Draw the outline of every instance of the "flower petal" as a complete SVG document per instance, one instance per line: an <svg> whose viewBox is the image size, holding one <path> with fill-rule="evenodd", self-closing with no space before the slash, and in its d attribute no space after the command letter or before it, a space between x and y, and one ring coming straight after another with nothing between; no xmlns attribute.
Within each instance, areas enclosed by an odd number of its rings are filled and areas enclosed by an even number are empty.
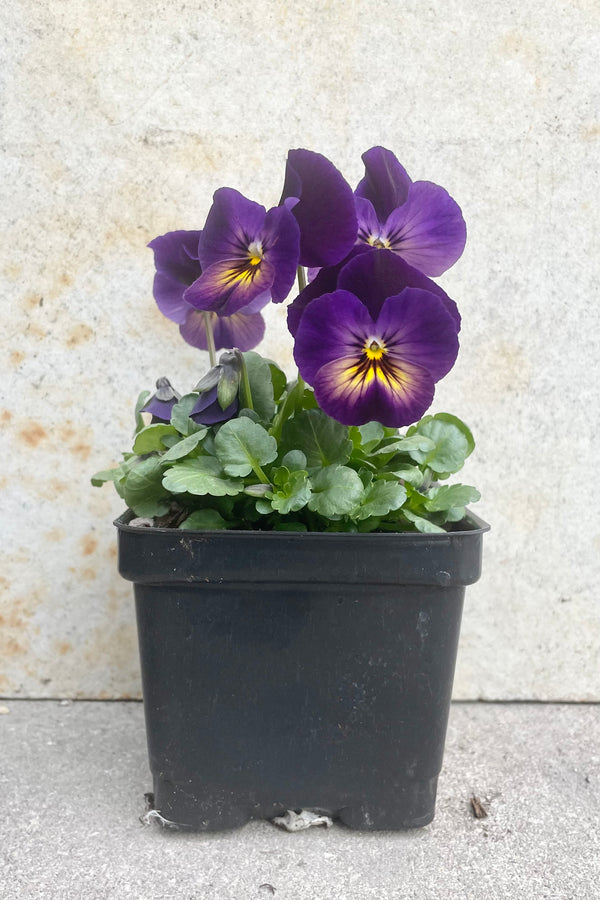
<svg viewBox="0 0 600 900"><path fill-rule="evenodd" d="M444 188L430 182L420 181L410 186L406 202L390 214L382 230L390 245L390 249L402 256L409 264L427 275L439 276L454 264L463 252L466 240L466 227L460 208Z"/></svg>
<svg viewBox="0 0 600 900"><path fill-rule="evenodd" d="M219 316L213 312L208 313L211 319L216 350L227 349L235 347L243 351L252 349L258 345L264 337L265 327L264 319L260 313L248 313L244 310L229 316ZM204 350L208 349L204 319L204 312L188 307L188 314L186 320L180 327L181 334L185 341L193 346Z"/></svg>
<svg viewBox="0 0 600 900"><path fill-rule="evenodd" d="M321 409L344 425L361 425L373 420L390 427L401 427L419 420L432 403L434 392L433 380L427 370L413 363L402 361L361 371L357 365L355 357L342 357L326 364L318 372L313 384L315 395Z"/></svg>
<svg viewBox="0 0 600 900"><path fill-rule="evenodd" d="M287 297L295 282L299 258L300 230L297 222L292 212L284 206L280 206L268 211L265 218L263 246L266 259L274 266L275 274L271 290L273 302L278 303L283 301Z"/></svg>
<svg viewBox="0 0 600 900"><path fill-rule="evenodd" d="M356 244L345 259L334 266L330 266L317 269L314 277L288 307L287 322L290 333L295 336L301 318L308 304L318 296L335 291L337 287L339 273L349 260L369 250L366 244Z"/></svg>
<svg viewBox="0 0 600 900"><path fill-rule="evenodd" d="M375 326L387 348L386 358L402 368L407 364L416 365L430 372L433 382L439 381L453 366L458 353L459 345L454 321L439 297L428 291L407 287L399 295L386 299Z"/></svg>
<svg viewBox="0 0 600 900"><path fill-rule="evenodd" d="M355 243L357 231L357 223L352 190L341 174L325 156L303 149L289 150L283 191L280 203L291 209L290 198L298 198L299 202L293 205L292 211L300 228L300 264L304 266L325 266L335 264L345 257Z"/></svg>
<svg viewBox="0 0 600 900"><path fill-rule="evenodd" d="M323 365L338 358L349 356L358 358L365 341L373 329L373 321L365 305L354 295L346 291L339 291L321 296L313 300L304 312L296 336L294 350L294 357L301 375L309 384L313 384L316 374Z"/></svg>
<svg viewBox="0 0 600 900"><path fill-rule="evenodd" d="M239 401L238 396L224 411L219 404L217 394L219 388L215 387L201 394L191 411L190 416L196 423L207 425L212 425L227 421L236 415L239 409Z"/></svg>
<svg viewBox="0 0 600 900"><path fill-rule="evenodd" d="M234 189L228 188L220 188L214 193L213 200L199 243L199 257L203 270L214 263L225 260L233 263L239 260L246 260L249 245L260 238L265 219L266 211L264 207L250 200Z"/></svg>
<svg viewBox="0 0 600 900"><path fill-rule="evenodd" d="M174 231L158 237L147 245L153 250L156 270L153 287L153 293L160 311L168 318L178 323L185 321L187 306L183 299L184 290L200 276L201 268L198 259L198 243L202 231Z"/></svg>
<svg viewBox="0 0 600 900"><path fill-rule="evenodd" d="M392 152L380 146L376 146L365 152L361 157L365 165L365 176L358 185L355 192L356 196L365 198L371 202L380 221L384 222L393 210L403 204L407 198L409 188L412 182L405 170Z"/></svg>
<svg viewBox="0 0 600 900"><path fill-rule="evenodd" d="M231 260L224 260L213 263L202 274L199 279L185 291L184 299L197 309L217 311L220 315L232 315L252 303L254 311L269 302L271 289L275 275L275 268L264 258L259 264L252 268L232 265Z"/></svg>
<svg viewBox="0 0 600 900"><path fill-rule="evenodd" d="M399 294L406 287L421 288L440 297L454 322L456 331L460 330L460 316L456 305L440 287L397 255L388 250L367 248L364 244L366 252L359 253L341 268L337 281L338 289L349 291L359 297L367 306L372 316L376 319L387 297Z"/></svg>
<svg viewBox="0 0 600 900"><path fill-rule="evenodd" d="M374 240L379 237L383 230L371 201L361 197L355 197L358 223L358 236L357 240L372 246L374 245Z"/></svg>

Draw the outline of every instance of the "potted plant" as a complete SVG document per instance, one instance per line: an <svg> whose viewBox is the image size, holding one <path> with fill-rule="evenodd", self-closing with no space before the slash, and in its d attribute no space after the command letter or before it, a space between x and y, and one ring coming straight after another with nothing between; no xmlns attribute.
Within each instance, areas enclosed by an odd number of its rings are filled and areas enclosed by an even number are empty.
<svg viewBox="0 0 600 900"><path fill-rule="evenodd" d="M437 778L441 765L465 586L479 577L482 535L488 526L465 508L480 496L472 486L443 483L460 469L475 445L469 428L453 414L428 414L436 382L449 372L457 356L460 318L456 304L431 277L441 275L462 253L467 231L459 207L443 188L428 182L412 182L392 152L377 146L364 154L365 176L354 192L327 158L306 150L289 151L280 205L267 211L229 187L218 189L202 231L171 231L151 242L156 268L154 295L161 312L178 324L184 340L210 353L211 369L182 397L165 377L137 400L135 442L118 467L96 474L94 485L112 481L129 510L117 520L120 572L135 588L149 754L157 813L163 820L193 829L223 829L300 808L323 812L361 830L422 826L433 818ZM280 303L292 293L297 278L299 288L287 312L299 376L291 382L277 364L253 351L265 333L261 310L269 301Z"/></svg>

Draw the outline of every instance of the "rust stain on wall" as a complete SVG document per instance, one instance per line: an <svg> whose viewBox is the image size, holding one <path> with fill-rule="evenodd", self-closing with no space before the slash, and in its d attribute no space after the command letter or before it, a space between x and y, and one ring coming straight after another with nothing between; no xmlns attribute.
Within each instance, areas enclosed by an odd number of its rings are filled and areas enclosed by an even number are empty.
<svg viewBox="0 0 600 900"><path fill-rule="evenodd" d="M22 351L14 351L9 355L10 362L15 368L19 366L26 358L26 354Z"/></svg>
<svg viewBox="0 0 600 900"><path fill-rule="evenodd" d="M581 128L581 135L582 139L586 141L590 141L600 137L600 123L596 122L585 126Z"/></svg>
<svg viewBox="0 0 600 900"><path fill-rule="evenodd" d="M24 424L20 429L18 434L23 443L32 448L36 448L39 444L47 438L48 434L41 424L33 420L29 420L29 424Z"/></svg>
<svg viewBox="0 0 600 900"><path fill-rule="evenodd" d="M44 537L46 541L50 542L55 543L61 542L65 537L65 533L63 529L59 528L52 528L44 533Z"/></svg>
<svg viewBox="0 0 600 900"><path fill-rule="evenodd" d="M65 344L70 350L89 340L93 337L94 333L93 329L84 323L80 323L71 329L65 341Z"/></svg>
<svg viewBox="0 0 600 900"><path fill-rule="evenodd" d="M24 297L22 306L23 305L24 309L28 312L39 309L43 304L43 297L37 292L30 292Z"/></svg>
<svg viewBox="0 0 600 900"><path fill-rule="evenodd" d="M83 460L87 460L92 452L92 446L89 444L82 441L78 441L69 448L71 453L76 456Z"/></svg>
<svg viewBox="0 0 600 900"><path fill-rule="evenodd" d="M11 597L9 590L10 585L7 579L3 577L0 580L1 597L0 612L0 661L27 654L31 632L31 617L43 599L43 592L38 588L32 588L27 594Z"/></svg>
<svg viewBox="0 0 600 900"><path fill-rule="evenodd" d="M80 541L82 549L82 556L89 556L93 554L96 550L98 545L98 541L90 535L86 535Z"/></svg>
<svg viewBox="0 0 600 900"><path fill-rule="evenodd" d="M0 414L0 422L4 424L11 422L13 417L11 412L7 409L3 409Z"/></svg>

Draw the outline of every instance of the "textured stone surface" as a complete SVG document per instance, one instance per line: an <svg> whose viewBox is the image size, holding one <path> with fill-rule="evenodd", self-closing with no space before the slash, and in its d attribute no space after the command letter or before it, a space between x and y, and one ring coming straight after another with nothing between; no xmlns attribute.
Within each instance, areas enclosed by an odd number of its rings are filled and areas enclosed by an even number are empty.
<svg viewBox="0 0 600 900"><path fill-rule="evenodd" d="M62 707L53 701L8 701L9 713L0 716L0 740L4 760L0 776L0 893L4 900L94 900L132 898L136 900L250 900L267 896L290 900L305 897L322 900L535 900L597 900L600 875L600 709L596 706L458 704L452 708L444 768L440 779L436 817L429 827L411 832L360 833L337 825L291 834L257 821L239 830L212 834L188 834L162 830L156 823L143 827L137 817L144 812L143 792L149 789L141 704L133 703L77 703ZM470 804L474 795L482 802L488 817L476 819Z"/></svg>
<svg viewBox="0 0 600 900"><path fill-rule="evenodd" d="M589 699L600 697L600 616L596 584L600 531L590 489L598 405L599 311L598 296L598 87L596 42L600 13L594 0L485 5L476 0L420 2L266 2L53 2L6 0L0 11L2 78L0 297L2 308L0 419L5 450L1 472L3 548L0 647L0 695L126 697L140 693L130 589L116 576L111 518L121 510L116 496L89 487L88 474L112 463L130 438L132 400L159 375L168 374L181 389L193 385L206 362L155 309L151 296L152 262L146 241L168 229L202 227L214 188L229 184L269 206L278 200L286 149L304 145L329 155L353 184L361 177L360 152L378 142L394 149L413 177L444 184L463 206L469 229L468 251L442 282L463 312L462 352L455 369L439 388L434 409L455 411L473 426L479 447L464 476L484 494L479 513L491 522L483 579L468 595L455 691L459 697ZM283 308L273 308L264 352L292 367Z"/></svg>

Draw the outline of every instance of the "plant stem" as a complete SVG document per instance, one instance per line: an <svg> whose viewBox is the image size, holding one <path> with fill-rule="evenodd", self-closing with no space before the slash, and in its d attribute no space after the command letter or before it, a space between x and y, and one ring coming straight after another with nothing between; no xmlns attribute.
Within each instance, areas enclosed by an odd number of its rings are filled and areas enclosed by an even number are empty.
<svg viewBox="0 0 600 900"><path fill-rule="evenodd" d="M253 470L256 475L263 484L269 484L270 486L270 481L258 463L251 466Z"/></svg>
<svg viewBox="0 0 600 900"><path fill-rule="evenodd" d="M254 410L252 395L247 369L243 355L241 352L237 351L239 353L239 357L241 361L241 391L245 407L249 409Z"/></svg>
<svg viewBox="0 0 600 900"><path fill-rule="evenodd" d="M216 351L211 318L211 313L208 311L203 311L203 319L205 327L211 369L217 365Z"/></svg>
<svg viewBox="0 0 600 900"><path fill-rule="evenodd" d="M305 288L307 284L305 271L303 266L298 266L297 271L297 275L298 281L299 291L301 291Z"/></svg>

